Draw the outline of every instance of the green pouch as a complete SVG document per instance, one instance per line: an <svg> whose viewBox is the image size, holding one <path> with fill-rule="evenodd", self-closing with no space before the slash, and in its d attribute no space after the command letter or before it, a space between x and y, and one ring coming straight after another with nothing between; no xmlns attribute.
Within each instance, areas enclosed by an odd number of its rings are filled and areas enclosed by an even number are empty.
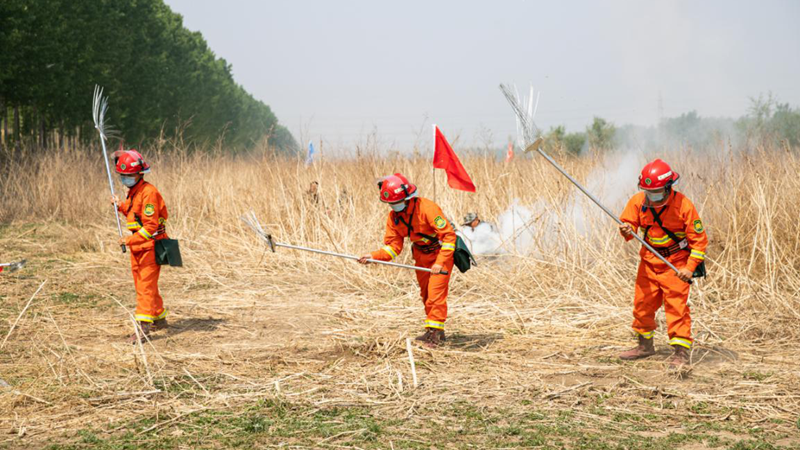
<svg viewBox="0 0 800 450"><path fill-rule="evenodd" d="M161 239L155 241L156 261L158 265L168 265L174 267L182 267L182 260L180 252L178 240L172 239Z"/></svg>
<svg viewBox="0 0 800 450"><path fill-rule="evenodd" d="M460 236L457 236L456 243L456 248L453 255L454 261L454 265L463 273L470 269L471 265L477 265L477 264L469 250L466 244Z"/></svg>

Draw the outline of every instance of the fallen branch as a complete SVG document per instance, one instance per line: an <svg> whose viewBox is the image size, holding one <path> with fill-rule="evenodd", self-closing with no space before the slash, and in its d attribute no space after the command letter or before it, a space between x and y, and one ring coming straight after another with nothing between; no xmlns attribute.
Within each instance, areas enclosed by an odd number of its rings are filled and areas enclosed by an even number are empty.
<svg viewBox="0 0 800 450"><path fill-rule="evenodd" d="M416 388L418 385L418 381L413 353L410 338L406 338L406 345L412 374L413 386Z"/></svg>

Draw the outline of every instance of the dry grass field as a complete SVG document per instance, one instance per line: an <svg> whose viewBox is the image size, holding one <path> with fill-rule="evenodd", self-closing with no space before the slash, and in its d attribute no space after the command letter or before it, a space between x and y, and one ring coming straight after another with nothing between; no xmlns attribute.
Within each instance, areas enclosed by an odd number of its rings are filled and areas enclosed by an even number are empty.
<svg viewBox="0 0 800 450"><path fill-rule="evenodd" d="M443 173L438 174L437 200L454 220L472 209L494 220L514 202L532 207L535 219L530 225L537 238L532 251L480 259L478 268L452 277L447 345L435 350L413 347L419 386L413 385L405 339L419 334L424 316L412 272L280 249L270 254L238 217L251 209L280 241L355 254L380 247L387 208L378 202L374 179L401 170L430 198L433 184L428 158L398 157L323 161L309 168L297 161L263 154L240 156L182 152L147 154L154 171L148 178L162 191L170 213L168 233L181 241L185 268L162 270L161 287L172 325L142 346L127 345L134 295L128 257L119 253L100 153L57 152L42 156L19 155L0 169L0 260L29 259L23 271L0 275L0 377L8 386L0 387L0 448L100 449L165 448L416 448L749 449L800 448L800 234L800 156L795 148L762 148L747 152L685 149L665 155L683 177L680 187L696 203L710 236L708 279L696 283L691 295L696 342L691 370L672 374L664 368L669 353L663 328L657 333L658 356L639 362L621 362L615 355L634 342L629 326L638 247L621 240L612 221L589 208L583 217L590 226L579 230L565 207L575 198L575 189L541 158L521 158L509 164L478 156L463 159L479 190L474 195L445 189ZM579 179L591 178L603 161L597 156L559 159ZM318 203L305 194L309 182L321 181ZM635 178L625 181L624 198L635 193Z"/></svg>

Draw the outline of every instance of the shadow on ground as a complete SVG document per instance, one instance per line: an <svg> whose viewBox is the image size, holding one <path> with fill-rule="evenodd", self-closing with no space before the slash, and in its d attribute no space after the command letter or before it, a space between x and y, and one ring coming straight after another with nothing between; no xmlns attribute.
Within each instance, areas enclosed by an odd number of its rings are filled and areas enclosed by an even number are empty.
<svg viewBox="0 0 800 450"><path fill-rule="evenodd" d="M497 341L503 339L503 335L499 333L483 334L468 334L456 333L451 335L447 336L447 345L452 348L462 350L473 351L482 350Z"/></svg>
<svg viewBox="0 0 800 450"><path fill-rule="evenodd" d="M154 336L154 339L167 338L172 338L188 331L205 332L211 332L216 330L225 321L224 319L210 318L188 318L175 321L171 320L166 333Z"/></svg>

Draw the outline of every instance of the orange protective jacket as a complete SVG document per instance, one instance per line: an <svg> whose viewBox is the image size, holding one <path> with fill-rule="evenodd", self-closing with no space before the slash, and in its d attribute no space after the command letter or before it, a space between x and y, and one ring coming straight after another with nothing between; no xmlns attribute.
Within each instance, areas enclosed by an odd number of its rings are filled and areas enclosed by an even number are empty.
<svg viewBox="0 0 800 450"><path fill-rule="evenodd" d="M456 235L452 226L444 216L440 207L432 201L424 198L412 198L405 210L400 213L390 212L386 225L386 230L384 240L384 245L381 249L371 253L372 259L390 261L396 258L402 251L405 237L409 237L412 243L425 247L435 243L423 236L435 237L442 244L434 264L444 266L447 261L452 259L455 249ZM408 223L412 230L410 237Z"/></svg>
<svg viewBox="0 0 800 450"><path fill-rule="evenodd" d="M656 207L656 211L662 211L660 217L663 226L675 234L678 238L686 240L688 245L683 249L689 252L685 268L692 272L704 260L708 241L703 224L693 204L686 196L679 192L673 191L665 206ZM620 220L631 225L636 233L641 228L646 230L644 238L650 245L657 249L673 247L677 244L668 235L657 223L651 210L645 203L646 196L644 192L639 192L630 199L621 216ZM653 265L665 265L654 254L642 246L640 253L642 260ZM669 257L669 261L685 258L685 252L682 251ZM626 236L626 241L634 238L631 236Z"/></svg>
<svg viewBox="0 0 800 450"><path fill-rule="evenodd" d="M154 241L167 238L165 227L168 217L168 213L162 197L158 190L151 184L142 180L129 190L127 198L118 205L118 210L127 216L126 226L133 234L126 239L126 244L132 252L140 252L154 248Z"/></svg>

